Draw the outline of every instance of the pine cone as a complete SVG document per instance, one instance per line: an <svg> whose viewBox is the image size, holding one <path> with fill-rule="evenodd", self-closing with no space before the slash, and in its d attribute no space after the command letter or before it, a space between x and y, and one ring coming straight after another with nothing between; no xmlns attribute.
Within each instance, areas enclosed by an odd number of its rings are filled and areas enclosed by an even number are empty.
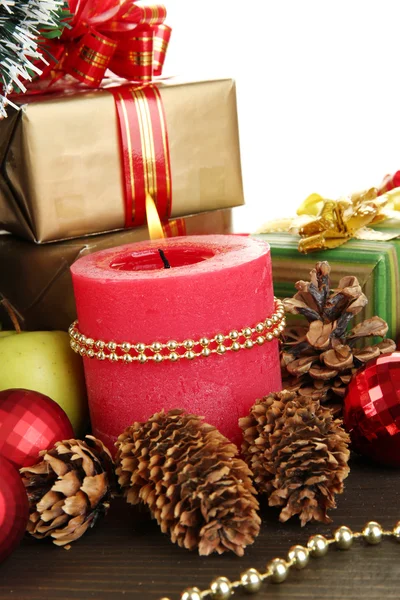
<svg viewBox="0 0 400 600"><path fill-rule="evenodd" d="M284 522L298 513L302 526L312 519L326 523L332 522L327 514L328 510L336 507L335 495L343 491L343 481L349 473L348 461L350 453L348 449L349 437L342 427L341 421L334 418L330 409L320 405L320 401L285 390L280 393L272 394L256 402L252 408L248 417L240 419L239 423L243 431L244 441L241 449L244 458L254 473L254 482L259 491L268 495L269 506L281 506L280 520Z"/></svg>
<svg viewBox="0 0 400 600"><path fill-rule="evenodd" d="M284 387L306 396L310 396L321 401L339 401L345 394L347 386L356 370L370 360L384 353L393 352L396 348L395 342L387 338L377 344L360 346L360 342L371 336L384 337L389 329L384 320L376 316L364 321L348 331L348 326L353 317L363 309L368 301L362 290L356 277L348 276L342 278L337 289L331 290L329 276L331 268L326 261L317 263L310 274L311 282L297 281L296 286L298 291L293 298L284 299L285 312L303 316L308 321L308 325L297 326L287 330L281 354L281 362Z"/></svg>
<svg viewBox="0 0 400 600"><path fill-rule="evenodd" d="M257 513L258 505L250 478L251 474L245 462L237 457L237 447L231 443L214 427L203 422L201 417L188 414L180 410L172 410L166 414L162 412L156 414L144 423L135 423L120 436L117 442L116 471L125 497L130 504L145 503L160 526L163 533L168 533L174 543L191 550L198 548L199 555L208 555L213 552L222 553L230 549L241 557L244 553L244 548L253 542L259 532L260 519Z"/></svg>
<svg viewBox="0 0 400 600"><path fill-rule="evenodd" d="M71 440L57 442L53 449L40 452L42 459L36 465L21 469L22 479L27 491L30 507L30 514L27 531L39 539L51 536L55 545L64 546L81 537L89 527L93 527L99 517L107 513L115 479L113 462L109 452L102 442L91 436L86 436L85 441Z"/></svg>

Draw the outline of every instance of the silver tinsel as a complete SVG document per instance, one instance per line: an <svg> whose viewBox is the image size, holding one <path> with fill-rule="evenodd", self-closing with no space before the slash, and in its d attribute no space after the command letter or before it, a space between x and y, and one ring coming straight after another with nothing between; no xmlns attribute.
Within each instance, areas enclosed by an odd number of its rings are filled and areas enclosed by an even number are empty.
<svg viewBox="0 0 400 600"><path fill-rule="evenodd" d="M7 104L12 104L6 97L14 90L23 92L27 91L23 82L31 81L33 74L40 75L42 71L34 62L38 61L48 64L42 53L38 40L41 30L60 29L60 12L65 4L64 0L0 0L0 76L2 89L0 95L0 118L7 116L5 108Z"/></svg>

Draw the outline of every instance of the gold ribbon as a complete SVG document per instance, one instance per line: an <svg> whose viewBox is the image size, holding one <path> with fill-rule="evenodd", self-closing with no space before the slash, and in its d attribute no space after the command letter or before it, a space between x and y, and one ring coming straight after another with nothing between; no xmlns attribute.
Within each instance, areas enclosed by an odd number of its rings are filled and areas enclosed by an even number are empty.
<svg viewBox="0 0 400 600"><path fill-rule="evenodd" d="M300 235L299 252L306 253L319 250L336 248L353 238L364 240L372 240L387 241L400 237L400 231L377 231L369 227L390 219L400 222L400 186L380 196L377 187L337 200L327 199L316 193L312 194L306 198L297 211L297 217L275 220L264 224L257 233L287 232Z"/></svg>

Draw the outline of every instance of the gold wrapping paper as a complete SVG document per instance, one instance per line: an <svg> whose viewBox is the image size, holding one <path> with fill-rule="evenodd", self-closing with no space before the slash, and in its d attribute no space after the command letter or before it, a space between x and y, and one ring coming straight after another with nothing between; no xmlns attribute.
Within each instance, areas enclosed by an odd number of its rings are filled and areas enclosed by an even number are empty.
<svg viewBox="0 0 400 600"><path fill-rule="evenodd" d="M31 99L20 112L10 111L9 117L0 122L0 227L17 235L36 242L44 242L77 237L88 234L123 229L125 217L116 111L112 95L106 91ZM158 84L163 101L168 131L172 178L172 217L176 217L242 205L243 199L236 103L235 83L230 79L193 82L187 82L171 79Z"/></svg>
<svg viewBox="0 0 400 600"><path fill-rule="evenodd" d="M22 328L28 330L43 330L54 329L67 330L69 326L76 318L74 297L69 266L80 257L107 248L148 239L148 229L144 227L60 242L51 244L36 245L8 234L0 235L0 291L15 309L21 321ZM187 235L206 234L223 234L232 232L231 209L226 209L191 216L184 219ZM0 321L6 327L10 327L5 311L0 307Z"/></svg>

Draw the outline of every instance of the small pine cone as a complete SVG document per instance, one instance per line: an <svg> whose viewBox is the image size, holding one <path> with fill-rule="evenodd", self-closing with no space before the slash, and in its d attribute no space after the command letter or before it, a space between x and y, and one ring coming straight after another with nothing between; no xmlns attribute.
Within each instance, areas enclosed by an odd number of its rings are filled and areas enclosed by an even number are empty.
<svg viewBox="0 0 400 600"><path fill-rule="evenodd" d="M145 503L160 526L163 533L169 534L173 542L190 550L197 548L200 555L208 555L214 552L221 554L229 549L242 557L246 546L253 543L259 531L261 521L257 513L258 505L250 478L251 474L245 462L237 457L237 447L231 443L214 427L203 422L201 417L188 414L180 410L173 410L167 413L161 412L154 415L145 423L136 423L125 430L116 443L118 450L116 460L119 483L128 502L132 504Z"/></svg>
<svg viewBox="0 0 400 600"><path fill-rule="evenodd" d="M243 433L242 455L254 473L256 489L267 494L270 506L281 506L280 520L284 522L298 513L302 526L312 519L326 523L332 522L327 514L328 510L336 507L335 495L343 492L343 482L349 472L348 461L350 453L348 448L349 437L342 427L342 422L334 417L330 409L320 405L319 401L309 397L299 395L295 392L285 390L276 394L272 394L256 402L252 408L249 415L239 420Z"/></svg>
<svg viewBox="0 0 400 600"><path fill-rule="evenodd" d="M330 289L330 266L327 261L317 263L311 272L309 282L300 281L296 283L297 292L293 298L286 298L284 302L285 312L303 316L303 325L298 319L296 327L287 328L281 354L281 364L284 387L305 396L310 396L323 402L333 403L337 412L341 413L341 400L354 373L370 360L384 353L393 352L396 348L395 341L386 338L378 343L367 343L368 338L377 337L385 338L388 328L385 321L377 316L365 320L349 330L349 325L354 317L363 310L368 301L362 290L356 277L350 276L343 277L340 281L337 289Z"/></svg>
<svg viewBox="0 0 400 600"><path fill-rule="evenodd" d="M107 513L115 480L113 461L109 452L102 442L91 436L86 436L85 441L73 439L57 442L53 448L40 452L41 460L36 465L21 469L22 480L27 491L30 508L30 514L27 531L39 539L51 536L55 545L64 546L81 537L89 527L93 527L99 517Z"/></svg>

